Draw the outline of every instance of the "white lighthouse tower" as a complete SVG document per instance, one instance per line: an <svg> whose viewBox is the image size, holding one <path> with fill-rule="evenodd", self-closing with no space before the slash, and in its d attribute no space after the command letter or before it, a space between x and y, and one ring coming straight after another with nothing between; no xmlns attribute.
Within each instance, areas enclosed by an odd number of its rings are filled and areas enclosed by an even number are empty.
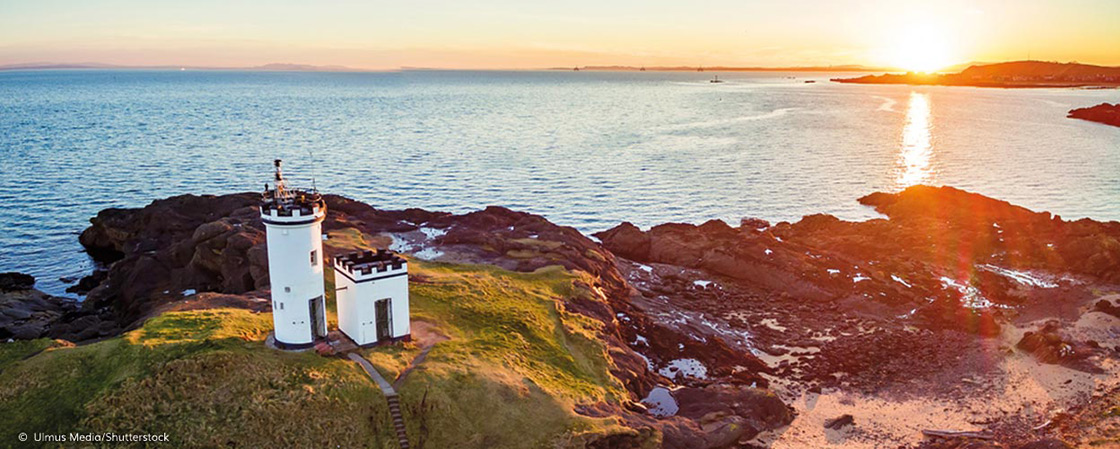
<svg viewBox="0 0 1120 449"><path fill-rule="evenodd" d="M327 335L323 275L322 224L326 214L326 205L318 191L288 189L281 171L281 160L277 159L275 163L275 187L270 189L267 185L260 203L261 217L266 229L269 272L276 346L285 349L300 349L312 347L316 340Z"/></svg>

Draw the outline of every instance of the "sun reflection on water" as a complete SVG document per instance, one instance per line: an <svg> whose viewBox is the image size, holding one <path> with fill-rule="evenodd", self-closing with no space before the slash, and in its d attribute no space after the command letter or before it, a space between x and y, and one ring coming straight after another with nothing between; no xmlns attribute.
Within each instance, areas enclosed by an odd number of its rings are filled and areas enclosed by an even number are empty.
<svg viewBox="0 0 1120 449"><path fill-rule="evenodd" d="M931 140L930 108L928 95L924 93L911 92L902 137L902 145L898 160L898 171L897 184L902 188L924 183L928 184L933 179L933 172L931 166L932 149Z"/></svg>

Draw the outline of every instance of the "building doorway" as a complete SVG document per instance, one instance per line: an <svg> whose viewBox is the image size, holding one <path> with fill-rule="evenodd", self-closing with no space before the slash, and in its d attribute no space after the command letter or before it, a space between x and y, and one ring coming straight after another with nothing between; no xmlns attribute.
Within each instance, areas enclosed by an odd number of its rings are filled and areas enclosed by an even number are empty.
<svg viewBox="0 0 1120 449"><path fill-rule="evenodd" d="M325 315L325 303L323 295L309 300L309 308L312 338L314 340L320 338L326 337L327 333L327 329Z"/></svg>
<svg viewBox="0 0 1120 449"><path fill-rule="evenodd" d="M391 329L390 302L390 298L386 298L375 301L375 310L376 330L377 340L380 342L391 338L390 327Z"/></svg>

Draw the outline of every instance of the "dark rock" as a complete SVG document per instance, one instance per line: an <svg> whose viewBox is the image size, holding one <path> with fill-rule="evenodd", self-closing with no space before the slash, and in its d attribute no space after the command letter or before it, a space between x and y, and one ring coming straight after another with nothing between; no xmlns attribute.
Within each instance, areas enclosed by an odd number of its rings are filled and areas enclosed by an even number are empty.
<svg viewBox="0 0 1120 449"><path fill-rule="evenodd" d="M108 209L100 212L78 239L91 255L110 254L108 270L88 276L70 291L89 293L83 306L90 311L108 308L120 329L134 326L162 304L178 299L178 292L189 289L230 293L243 293L267 286L266 257L249 257L256 246L263 246L264 237L256 206L257 194L236 194L220 196L185 195L156 201L141 209ZM85 332L83 328L75 328L74 332Z"/></svg>
<svg viewBox="0 0 1120 449"><path fill-rule="evenodd" d="M679 409L676 415L702 421L706 416L709 420L714 416L737 416L743 420L736 422L742 429L741 437L749 439L763 431L781 427L792 422L794 415L792 410L773 393L763 389L726 385L711 385L703 388L684 388L676 390L673 394L678 403Z"/></svg>
<svg viewBox="0 0 1120 449"><path fill-rule="evenodd" d="M650 241L650 237L643 232L633 224L628 222L624 222L619 225L609 230L593 234L597 238L599 238L603 245L619 256L638 261L646 261L649 255Z"/></svg>
<svg viewBox="0 0 1120 449"><path fill-rule="evenodd" d="M33 323L24 323L24 324L9 326L10 338L18 340L29 340L36 339L44 335L45 331L44 326Z"/></svg>
<svg viewBox="0 0 1120 449"><path fill-rule="evenodd" d="M1120 126L1120 104L1115 104L1104 103L1090 107L1069 110L1068 118L1073 118L1096 122L1113 126Z"/></svg>
<svg viewBox="0 0 1120 449"><path fill-rule="evenodd" d="M719 448L729 448L743 438L753 438L757 433L750 426L746 419L740 416L721 412L714 412L703 417L700 421L700 428L704 436L704 443L702 447L714 449Z"/></svg>
<svg viewBox="0 0 1120 449"><path fill-rule="evenodd" d="M7 272L3 273L0 273L0 291L6 291L27 290L33 288L36 279L32 276L27 274L15 272Z"/></svg>
<svg viewBox="0 0 1120 449"><path fill-rule="evenodd" d="M83 277L74 285L67 288L66 291L70 293L85 294L92 290L101 284L108 276L109 270L99 268L94 270L91 274Z"/></svg>
<svg viewBox="0 0 1120 449"><path fill-rule="evenodd" d="M839 430L846 426L854 425L854 417L849 414L844 414L839 417L825 421L824 428L835 430Z"/></svg>
<svg viewBox="0 0 1120 449"><path fill-rule="evenodd" d="M24 320L31 317L33 313L29 310L24 308L16 308L9 306L0 309L0 313L14 320Z"/></svg>
<svg viewBox="0 0 1120 449"><path fill-rule="evenodd" d="M14 338L23 340L39 338L47 335L63 316L74 313L78 308L77 302L70 299L53 297L37 290L31 289L24 290L0 291L0 339Z"/></svg>
<svg viewBox="0 0 1120 449"><path fill-rule="evenodd" d="M1099 300L1094 306L1093 310L1108 314L1116 317L1120 318L1120 306L1117 306L1110 301L1106 300Z"/></svg>
<svg viewBox="0 0 1120 449"><path fill-rule="evenodd" d="M1055 364L1060 364L1068 367L1085 371L1095 372L1100 370L1086 360L1099 350L1099 344L1094 345L1083 342L1076 342L1068 340L1061 332L1057 322L1049 322L1037 331L1027 331L1016 345L1017 348L1031 354L1042 363Z"/></svg>

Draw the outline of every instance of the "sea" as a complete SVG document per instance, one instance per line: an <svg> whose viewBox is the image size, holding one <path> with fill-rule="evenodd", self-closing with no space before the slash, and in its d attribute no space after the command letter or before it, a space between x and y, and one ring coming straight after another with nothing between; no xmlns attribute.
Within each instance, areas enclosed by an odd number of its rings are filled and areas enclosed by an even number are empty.
<svg viewBox="0 0 1120 449"><path fill-rule="evenodd" d="M951 185L1071 219L1120 220L1120 128L1066 118L1068 109L1120 101L1118 90L1068 89L1008 89L838 84L828 79L859 74L761 72L415 71L350 73L157 70L0 71L0 270L35 274L40 289L63 296L66 285L94 268L76 239L99 209L141 206L172 195L260 191L270 179L273 159L285 160L285 172L296 185L351 197L388 210L413 207L462 213L495 204L540 215L590 234L629 221L643 228L666 222L700 223L717 218L735 225L744 217L790 222L812 213L828 213L852 221L878 217L856 199L875 191L899 191L913 184Z"/></svg>

